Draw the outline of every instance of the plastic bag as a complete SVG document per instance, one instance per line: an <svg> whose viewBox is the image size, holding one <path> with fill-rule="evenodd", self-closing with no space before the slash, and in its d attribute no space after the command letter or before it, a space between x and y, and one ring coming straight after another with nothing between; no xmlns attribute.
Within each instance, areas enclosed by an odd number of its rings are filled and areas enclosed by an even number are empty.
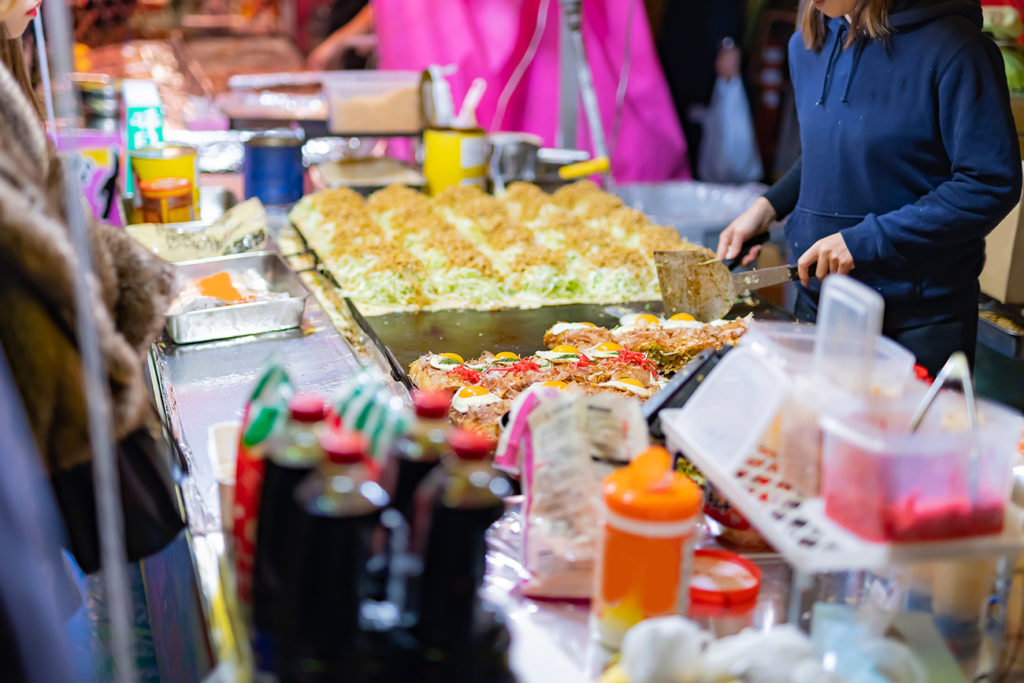
<svg viewBox="0 0 1024 683"><path fill-rule="evenodd" d="M247 606L251 599L251 583L256 537L256 529L264 471L264 451L270 436L283 426L287 419L287 404L293 393L293 386L283 366L272 359L268 368L255 387L244 410L236 463L236 483L234 503L232 513L232 536L238 581L239 598Z"/></svg>
<svg viewBox="0 0 1024 683"><path fill-rule="evenodd" d="M520 471L525 499L524 508L523 559L530 576L522 589L528 597L578 599L591 597L597 540L600 483L610 467L625 462L648 446L647 427L637 402L626 398L608 395L589 396L536 386L519 395L513 404L508 425L499 444L496 461L506 469Z"/></svg>
<svg viewBox="0 0 1024 683"><path fill-rule="evenodd" d="M741 78L734 78L729 80L717 79L705 122L698 163L698 175L703 181L729 183L742 183L760 180L763 175L763 168L758 149L749 105Z"/></svg>

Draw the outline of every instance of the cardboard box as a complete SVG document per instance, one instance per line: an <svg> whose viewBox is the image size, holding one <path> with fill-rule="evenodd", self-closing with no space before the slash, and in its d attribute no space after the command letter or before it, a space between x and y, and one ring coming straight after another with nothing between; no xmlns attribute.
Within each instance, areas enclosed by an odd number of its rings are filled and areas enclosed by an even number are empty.
<svg viewBox="0 0 1024 683"><path fill-rule="evenodd" d="M1011 95L1011 109L1014 120L1021 149L1021 154L1023 160L1024 158L1024 95Z"/></svg>
<svg viewBox="0 0 1024 683"><path fill-rule="evenodd" d="M1024 303L1024 211L1019 201L1017 205L1009 214L986 238L986 265L980 277L981 291L1002 303L1020 304Z"/></svg>

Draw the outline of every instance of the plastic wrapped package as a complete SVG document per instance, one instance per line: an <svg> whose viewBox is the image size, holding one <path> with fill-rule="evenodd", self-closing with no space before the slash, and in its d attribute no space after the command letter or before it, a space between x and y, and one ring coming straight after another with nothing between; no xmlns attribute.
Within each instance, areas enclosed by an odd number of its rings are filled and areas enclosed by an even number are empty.
<svg viewBox="0 0 1024 683"><path fill-rule="evenodd" d="M283 367L272 361L254 389L244 409L236 462L234 505L231 511L232 523L232 544L238 576L239 595L242 603L248 605L251 599L252 569L255 551L257 522L265 465L264 457L269 438L284 426L287 417L286 406L294 391L291 381Z"/></svg>
<svg viewBox="0 0 1024 683"><path fill-rule="evenodd" d="M806 636L793 626L781 626L769 631L747 630L735 636L715 640L691 621L680 617L665 617L642 622L629 631L624 639L620 664L603 677L602 682L623 681L630 683L728 683L736 681L747 683L839 683L844 680L824 670L821 655ZM918 683L915 677L892 679L905 683ZM892 656L889 661L905 664L905 660Z"/></svg>
<svg viewBox="0 0 1024 683"><path fill-rule="evenodd" d="M604 462L626 462L647 445L647 431L637 402L620 397L607 395L587 396L570 394L548 387L534 387L517 397L498 448L496 463L504 469L520 473L524 494L523 558L529 577L523 585L523 592L530 597L578 599L589 598L591 593L598 522L598 491L607 468L594 462L595 457Z"/></svg>
<svg viewBox="0 0 1024 683"><path fill-rule="evenodd" d="M711 636L692 621L679 617L663 617L645 620L627 632L622 645L622 656L623 668L630 683L659 683L663 681L673 681L679 683L692 683L697 680L704 651L712 640Z"/></svg>

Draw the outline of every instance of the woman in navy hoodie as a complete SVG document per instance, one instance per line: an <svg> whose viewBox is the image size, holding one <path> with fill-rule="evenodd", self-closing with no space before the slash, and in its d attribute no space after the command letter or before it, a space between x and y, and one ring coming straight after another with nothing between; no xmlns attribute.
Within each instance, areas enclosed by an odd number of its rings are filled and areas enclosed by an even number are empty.
<svg viewBox="0 0 1024 683"><path fill-rule="evenodd" d="M797 317L810 321L816 316L820 280L832 273L847 273L882 293L886 304L884 332L914 352L919 362L935 374L952 352L963 349L973 359L977 331L978 277L985 261L985 237L1021 197L1021 161L1002 60L996 46L981 32L982 18L979 0L804 0L799 29L789 43L790 70L795 91L803 154L788 174L722 233L718 257L733 257L744 241L768 229L773 220L789 215L784 234L793 253L797 254L802 283L796 307Z"/></svg>

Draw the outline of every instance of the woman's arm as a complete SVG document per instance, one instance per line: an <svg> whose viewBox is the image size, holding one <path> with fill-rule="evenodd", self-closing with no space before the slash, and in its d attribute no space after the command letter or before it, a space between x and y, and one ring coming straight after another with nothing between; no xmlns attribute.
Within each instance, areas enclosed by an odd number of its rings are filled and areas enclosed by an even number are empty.
<svg viewBox="0 0 1024 683"><path fill-rule="evenodd" d="M310 53L307 64L308 68L315 71L321 71L327 69L332 61L343 51L352 36L369 33L373 30L373 15L372 4L368 4L363 8L350 21L327 37L321 44Z"/></svg>
<svg viewBox="0 0 1024 683"><path fill-rule="evenodd" d="M889 269L934 264L935 256L949 253L949 248L982 238L1014 207L1021 197L1022 167L1016 130L1011 113L1003 63L997 47L987 38L980 35L954 53L938 82L939 122L943 143L951 163L951 177L914 203L881 215L868 215L863 221L840 232L858 269L877 267L883 263Z"/></svg>
<svg viewBox="0 0 1024 683"><path fill-rule="evenodd" d="M775 210L776 216L780 218L787 216L793 211L798 203L802 171L802 157L798 157L783 177L770 187L764 196Z"/></svg>
<svg viewBox="0 0 1024 683"><path fill-rule="evenodd" d="M769 230L772 222L788 215L796 206L799 195L802 166L802 158L798 158L784 176L742 214L733 221L720 235L717 253L719 259L734 258L741 251L743 243L759 234ZM762 247L754 246L743 260L743 265L750 265L759 255Z"/></svg>

